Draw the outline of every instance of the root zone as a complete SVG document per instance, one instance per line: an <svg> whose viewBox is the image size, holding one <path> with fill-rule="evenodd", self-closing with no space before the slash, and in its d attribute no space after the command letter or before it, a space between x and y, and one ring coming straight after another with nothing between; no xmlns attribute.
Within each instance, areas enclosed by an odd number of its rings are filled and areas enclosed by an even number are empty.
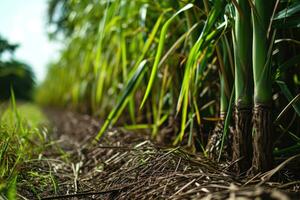
<svg viewBox="0 0 300 200"><path fill-rule="evenodd" d="M49 184L47 188L33 194L27 186L19 192L25 196L36 195L43 199L163 199L225 199L233 196L254 199L258 197L265 197L278 196L282 198L293 199L299 197L300 183L291 179L279 171L272 174L261 174L251 179L239 177L231 173L234 163L217 163L206 158L201 154L191 154L182 147L165 147L161 145L155 144L144 135L125 131L118 129L108 131L104 138L97 144L91 145L90 141L97 134L96 130L97 124L91 123L93 119L69 112L64 113L52 111L49 115L56 127L56 140L59 147L65 151L65 157L59 154L55 148L48 152L41 160L31 163L28 167L52 172L53 179L56 184L55 188ZM281 181L272 180L274 174L281 174Z"/></svg>

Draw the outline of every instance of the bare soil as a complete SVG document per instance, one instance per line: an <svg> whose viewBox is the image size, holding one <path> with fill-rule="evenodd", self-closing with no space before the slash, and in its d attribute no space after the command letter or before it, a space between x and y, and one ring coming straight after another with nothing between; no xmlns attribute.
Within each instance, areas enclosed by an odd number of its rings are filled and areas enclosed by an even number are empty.
<svg viewBox="0 0 300 200"><path fill-rule="evenodd" d="M206 158L200 153L190 153L183 147L167 147L162 144L156 144L145 134L125 131L120 129L110 129L99 143L92 142L99 129L101 122L87 115L83 115L67 111L47 110L47 114L52 123L51 138L51 144L45 154L41 155L41 159L28 163L27 170L36 171L46 176L37 176L32 185L21 184L20 196L29 199L39 198L44 199L208 199L289 199L300 199L300 184L299 169L300 158L296 156L269 172L252 177L237 177L232 171L233 163L226 162L217 163Z"/></svg>

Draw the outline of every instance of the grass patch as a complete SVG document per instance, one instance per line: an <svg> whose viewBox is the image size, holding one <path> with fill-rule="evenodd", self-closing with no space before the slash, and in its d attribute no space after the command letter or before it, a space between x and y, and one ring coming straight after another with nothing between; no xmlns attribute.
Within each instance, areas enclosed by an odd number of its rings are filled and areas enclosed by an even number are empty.
<svg viewBox="0 0 300 200"><path fill-rule="evenodd" d="M13 97L10 103L3 103L1 107L0 122L0 199L16 199L18 194L17 193L19 183L24 182L24 178L31 174L36 177L40 174L37 172L28 172L26 169L26 163L32 159L37 159L44 150L44 145L46 142L46 131L42 131L41 127L48 123L46 118L38 107L27 103L21 103L17 107ZM30 179L25 181L31 184ZM51 177L48 178L51 182Z"/></svg>

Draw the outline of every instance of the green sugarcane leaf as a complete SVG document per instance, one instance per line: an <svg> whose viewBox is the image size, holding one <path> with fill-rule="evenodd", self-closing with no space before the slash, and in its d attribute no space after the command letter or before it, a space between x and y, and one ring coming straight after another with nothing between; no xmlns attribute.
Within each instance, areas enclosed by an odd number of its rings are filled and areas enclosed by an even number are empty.
<svg viewBox="0 0 300 200"><path fill-rule="evenodd" d="M297 15L282 19L276 20L274 20L272 26L275 28L280 29L295 28L299 28L300 26L300 15L297 14Z"/></svg>
<svg viewBox="0 0 300 200"><path fill-rule="evenodd" d="M128 102L128 98L132 93L139 79L144 73L147 68L146 66L147 60L145 60L141 62L138 68L131 78L130 78L123 91L118 99L116 106L113 109L109 114L108 117L103 125L101 129L97 135L95 139L98 141L99 140L110 125L112 121L122 107Z"/></svg>
<svg viewBox="0 0 300 200"><path fill-rule="evenodd" d="M173 52L180 47L180 46L195 29L198 25L199 24L196 24L192 26L188 32L184 33L181 37L176 40L176 41L170 48L162 58L159 63L158 67L162 66L162 65Z"/></svg>
<svg viewBox="0 0 300 200"><path fill-rule="evenodd" d="M224 124L224 129L222 137L220 151L219 150L218 162L221 158L222 153L224 146L225 141L227 138L228 134L229 126L231 122L233 110L234 101L235 97L235 93L234 86L231 93L230 102L229 100L229 105L227 113Z"/></svg>
<svg viewBox="0 0 300 200"><path fill-rule="evenodd" d="M290 155L288 156L294 155L298 153L300 153L300 142L297 143L297 144L290 146L286 148L274 150L273 155L275 156L279 156L286 155L284 156Z"/></svg>
<svg viewBox="0 0 300 200"><path fill-rule="evenodd" d="M293 107L298 115L299 117L300 115L300 102L298 97L297 99L293 101L293 99L295 99L292 94L285 82L281 81L276 81L276 82L279 86L281 90L281 91L289 102L292 102Z"/></svg>
<svg viewBox="0 0 300 200"><path fill-rule="evenodd" d="M146 42L142 50L142 54L141 55L137 60L136 64L135 65L131 71L131 73L135 73L135 72L138 67L140 63L144 58L146 54L150 48L152 44L159 29L161 23L163 19L164 13L162 13L157 20L155 24L152 29L151 33L150 33Z"/></svg>
<svg viewBox="0 0 300 200"><path fill-rule="evenodd" d="M215 24L217 19L222 12L223 10L222 5L223 5L222 1L216 1L215 5L209 14L208 18L205 23L204 27L197 41L193 47L192 48L188 57L185 69L184 77L179 97L177 103L177 107L176 109L177 115L180 110L184 96L184 94L188 94L185 91L189 89L189 86L190 76L198 58L201 53L204 52L207 47L207 46L212 45L209 43L213 40L217 40L218 32L226 27L224 23L217 28L218 31L212 31L213 33L211 34L211 30Z"/></svg>
<svg viewBox="0 0 300 200"><path fill-rule="evenodd" d="M273 20L273 27L278 28L285 28L300 27L300 3L299 1L293 3L286 8L282 10L276 14Z"/></svg>
<svg viewBox="0 0 300 200"><path fill-rule="evenodd" d="M284 19L289 17L295 14L300 12L300 2L294 2L294 3L290 5L286 8L282 10L275 15L274 20Z"/></svg>
<svg viewBox="0 0 300 200"><path fill-rule="evenodd" d="M178 11L168 20L166 22L163 26L161 32L158 47L151 73L148 85L144 96L142 102L140 106L140 110L144 105L149 95L155 79L158 69L159 64L164 48L165 39L167 34L167 31L170 25L177 16L181 13L193 7L193 4L188 4Z"/></svg>
<svg viewBox="0 0 300 200"><path fill-rule="evenodd" d="M290 106L291 104L298 115L299 117L300 115L300 101L297 101L300 99L299 97L300 95L297 95L294 99L292 94L285 82L281 81L276 81L276 82L279 86L282 92L286 98L290 103L287 105ZM281 112L277 118L276 121L278 121L280 117L281 115L282 117L282 112ZM285 111L287 110L286 107L283 111Z"/></svg>
<svg viewBox="0 0 300 200"><path fill-rule="evenodd" d="M288 109L292 106L295 108L296 112L297 113L298 113L297 111L298 107L297 109L297 104L296 104L299 99L300 99L300 93L290 101L279 114L274 122L275 124L278 123L278 122L282 116L286 113ZM291 99L291 96L290 97ZM296 108L295 106L296 105Z"/></svg>
<svg viewBox="0 0 300 200"><path fill-rule="evenodd" d="M219 32L216 31L211 34L212 29L216 24L216 22L220 15L223 11L223 6L222 8L223 2L221 1L215 1L215 5L209 14L208 18L202 31L196 43L192 48L187 60L184 76L180 93L177 103L176 111L178 115L183 101L181 130L179 134L179 141L183 140L184 133L186 126L187 113L189 98L190 83L193 75L197 69L197 62L199 62L200 55L205 55L201 59L208 57L208 53L204 53L210 45L214 45L215 44L210 42L212 41L216 42L221 35L215 34ZM224 30L225 24L217 28L217 30ZM201 68L205 68L202 65Z"/></svg>

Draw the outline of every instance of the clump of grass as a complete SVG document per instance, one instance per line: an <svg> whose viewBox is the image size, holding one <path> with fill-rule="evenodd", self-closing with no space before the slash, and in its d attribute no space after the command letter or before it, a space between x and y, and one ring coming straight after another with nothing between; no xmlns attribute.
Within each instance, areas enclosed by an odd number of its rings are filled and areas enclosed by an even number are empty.
<svg viewBox="0 0 300 200"><path fill-rule="evenodd" d="M23 167L28 160L35 158L44 150L42 144L45 142L46 136L42 134L39 129L39 125L42 123L46 123L46 119L43 115L39 108L30 104L23 104L17 107L13 94L10 103L4 103L1 111L0 122L0 198L7 199L16 199L18 183L22 177L21 174L26 172L22 171Z"/></svg>

